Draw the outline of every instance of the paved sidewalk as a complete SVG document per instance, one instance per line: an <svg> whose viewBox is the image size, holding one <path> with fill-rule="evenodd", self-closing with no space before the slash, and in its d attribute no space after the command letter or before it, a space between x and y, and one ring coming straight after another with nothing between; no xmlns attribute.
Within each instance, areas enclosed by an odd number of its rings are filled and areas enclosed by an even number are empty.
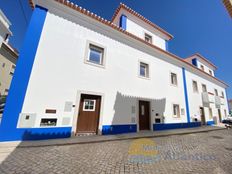
<svg viewBox="0 0 232 174"><path fill-rule="evenodd" d="M54 146L59 146L77 144L84 144L95 143L111 141L116 141L141 138L166 137L164 136L181 135L195 133L207 132L212 131L225 129L226 128L222 126L224 125L219 125L217 126L205 126L194 128L179 129L175 129L159 131L143 131L136 133L121 134L115 135L109 135L103 136L99 135L83 136L74 136L70 138L60 139L45 140L35 141L12 142L4 142L0 143L0 153L5 148L12 148L16 147L18 148L33 147Z"/></svg>

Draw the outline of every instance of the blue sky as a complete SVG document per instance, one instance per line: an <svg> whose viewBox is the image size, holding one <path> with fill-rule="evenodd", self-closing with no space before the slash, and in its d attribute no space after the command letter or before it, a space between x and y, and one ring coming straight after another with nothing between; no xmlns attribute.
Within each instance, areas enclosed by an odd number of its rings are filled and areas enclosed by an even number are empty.
<svg viewBox="0 0 232 174"><path fill-rule="evenodd" d="M221 1L222 0L143 0L137 0L135 1L129 0L71 0L75 3L105 18L110 20L115 10L121 1L130 7L167 31L174 36L174 39L169 42L169 51L181 57L186 57L194 53L198 52L218 66L218 70L216 72L216 76L232 86L232 20L227 13ZM10 20L12 24L11 29L14 35L10 40L11 45L20 50L23 40L32 11L29 6L28 0L21 0L22 6L24 10L24 14L20 4L20 0L0 0L0 7ZM228 94L229 98L232 98L232 90L231 86L228 90Z"/></svg>

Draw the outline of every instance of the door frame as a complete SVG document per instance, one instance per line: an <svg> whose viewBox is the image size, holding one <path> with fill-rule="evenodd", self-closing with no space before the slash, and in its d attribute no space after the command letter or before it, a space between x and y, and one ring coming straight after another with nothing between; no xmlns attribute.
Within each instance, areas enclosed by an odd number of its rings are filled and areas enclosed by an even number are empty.
<svg viewBox="0 0 232 174"><path fill-rule="evenodd" d="M75 136L77 129L77 125L79 110L80 105L81 97L82 94L91 95L100 96L101 98L100 106L100 110L98 122L97 135L101 135L102 133L103 114L104 100L104 93L90 91L78 90L77 93L76 97L75 108L73 117L72 128L72 136Z"/></svg>
<svg viewBox="0 0 232 174"><path fill-rule="evenodd" d="M140 130L139 119L139 101L144 101L149 102L149 130L146 131L153 131L153 124L151 114L152 110L151 105L151 100L143 98L139 98L138 100L137 98L136 106L137 110L136 108L137 114L136 113L137 117L137 120L136 118L137 121L136 120L137 127L137 132L138 132L142 131Z"/></svg>
<svg viewBox="0 0 232 174"><path fill-rule="evenodd" d="M200 106L199 109L200 109L201 123L201 125L206 125L206 121L205 108L202 106ZM204 123L202 123L203 121L202 121L201 108L203 109L204 116Z"/></svg>

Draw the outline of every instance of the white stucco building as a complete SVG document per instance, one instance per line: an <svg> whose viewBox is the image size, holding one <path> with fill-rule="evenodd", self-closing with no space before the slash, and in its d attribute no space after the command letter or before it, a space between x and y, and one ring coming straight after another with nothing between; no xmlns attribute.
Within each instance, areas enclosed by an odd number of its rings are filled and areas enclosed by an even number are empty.
<svg viewBox="0 0 232 174"><path fill-rule="evenodd" d="M71 135L87 133L104 135L121 133L136 132L147 130L153 131L176 128L192 127L220 122L228 113L228 104L226 94L227 85L213 75L217 67L198 53L185 59L168 52L168 41L174 37L150 21L123 4L117 8L111 21L106 20L74 4L64 0L32 0L30 4L34 10L17 66L13 83L21 82L19 88L12 85L6 107L1 127L3 131L7 128L13 133L11 137L5 135L1 137L2 140L23 139L41 139L63 137L67 137ZM13 100L16 95L18 100Z"/></svg>

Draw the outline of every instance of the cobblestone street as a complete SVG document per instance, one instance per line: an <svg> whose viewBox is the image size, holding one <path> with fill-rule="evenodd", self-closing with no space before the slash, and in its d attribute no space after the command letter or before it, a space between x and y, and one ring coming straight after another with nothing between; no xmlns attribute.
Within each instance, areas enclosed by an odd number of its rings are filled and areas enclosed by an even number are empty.
<svg viewBox="0 0 232 174"><path fill-rule="evenodd" d="M21 148L16 148L16 150L11 153L1 165L0 169L0 173L24 173L28 174L33 173L37 174L60 173L130 173L160 173L164 174L168 173L172 174L187 173L199 173L218 174L231 173L232 169L232 130L221 130L206 133L202 133L164 137L132 140L116 141L101 143L84 144L60 146Z"/></svg>

